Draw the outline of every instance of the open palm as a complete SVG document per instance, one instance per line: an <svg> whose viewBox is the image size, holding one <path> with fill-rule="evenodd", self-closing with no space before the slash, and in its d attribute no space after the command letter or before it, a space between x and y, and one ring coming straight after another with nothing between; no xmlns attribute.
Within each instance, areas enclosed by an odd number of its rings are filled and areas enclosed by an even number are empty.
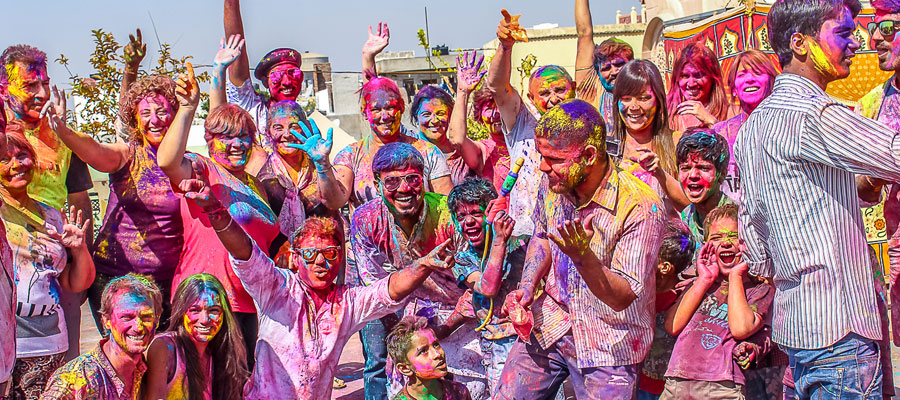
<svg viewBox="0 0 900 400"><path fill-rule="evenodd" d="M229 37L227 41L223 38L220 41L220 49L216 54L214 60L214 64L225 66L232 64L240 55L245 42L238 33Z"/></svg>
<svg viewBox="0 0 900 400"><path fill-rule="evenodd" d="M75 248L85 245L85 232L91 220L83 218L82 211L77 210L74 206L70 208L68 218L65 213L63 214L64 224L61 232L56 231L54 226L48 233L48 236L60 242L65 248Z"/></svg>
<svg viewBox="0 0 900 400"><path fill-rule="evenodd" d="M324 138L314 120L309 119L310 126L309 130L304 123L300 125L302 133L292 129L290 133L294 135L300 142L300 144L287 144L288 147L296 148L305 152L315 164L321 164L327 161L333 145L333 128L329 128Z"/></svg>
<svg viewBox="0 0 900 400"><path fill-rule="evenodd" d="M478 57L476 61L477 52L473 51L472 53L464 52L461 58L457 55L457 91L472 92L488 71L482 69L484 58L483 54Z"/></svg>
<svg viewBox="0 0 900 400"><path fill-rule="evenodd" d="M390 38L390 33L387 22L378 22L377 32L373 32L372 27L369 25L368 38L363 47L363 53L370 54L377 54L384 50L388 46Z"/></svg>

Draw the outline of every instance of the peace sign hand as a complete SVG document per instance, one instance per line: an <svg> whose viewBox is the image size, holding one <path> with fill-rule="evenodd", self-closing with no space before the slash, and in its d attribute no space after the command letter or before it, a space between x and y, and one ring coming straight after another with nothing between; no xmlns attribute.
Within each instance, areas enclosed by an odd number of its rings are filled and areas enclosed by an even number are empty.
<svg viewBox="0 0 900 400"><path fill-rule="evenodd" d="M129 43L123 48L123 59L129 72L136 72L139 66L146 54L146 44L142 42L142 34L140 29L137 29L136 36L129 34Z"/></svg>

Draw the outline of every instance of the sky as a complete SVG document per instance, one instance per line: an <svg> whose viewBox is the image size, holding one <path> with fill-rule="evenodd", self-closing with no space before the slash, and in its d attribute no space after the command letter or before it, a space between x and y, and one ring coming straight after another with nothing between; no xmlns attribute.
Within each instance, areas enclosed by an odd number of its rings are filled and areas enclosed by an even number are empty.
<svg viewBox="0 0 900 400"><path fill-rule="evenodd" d="M329 55L333 71L360 71L360 48L367 38L367 27L386 21L391 29L391 41L386 51L416 50L419 55L424 54L417 42L416 30L425 28L424 7L428 8L428 26L432 45L446 44L450 48L477 48L494 38L501 8L508 8L512 14L522 14L520 22L525 28L542 23L556 23L562 26L574 26L573 0L458 0L454 1L412 0L373 1L355 0L308 1L304 0L243 0L242 11L251 67L269 50L279 47L292 47L298 50ZM218 48L219 40L223 35L223 2L219 0L46 0L38 2L11 2L3 6L6 17L0 25L0 44L4 46L25 42L47 52L51 79L57 83L67 81L69 73L54 61L61 53L70 58L70 71L83 77L91 73L89 57L94 48L90 30L100 28L115 35L120 45L127 43L129 34L139 27L148 46L148 55L142 64L145 68L154 63L158 48L157 41L171 44L176 57L193 55L195 64L210 64ZM594 0L591 5L594 24L613 24L617 8L626 13L641 4L638 0Z"/></svg>

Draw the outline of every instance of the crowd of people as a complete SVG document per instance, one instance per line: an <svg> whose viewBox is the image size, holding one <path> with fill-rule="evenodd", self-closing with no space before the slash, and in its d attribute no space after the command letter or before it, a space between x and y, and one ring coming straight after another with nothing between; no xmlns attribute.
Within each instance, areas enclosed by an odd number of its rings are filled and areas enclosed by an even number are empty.
<svg viewBox="0 0 900 400"><path fill-rule="evenodd" d="M0 235L0 399L327 399L341 382L334 375L344 345L358 332L362 346L365 399L562 399L564 383L581 399L880 399L894 396L889 323L900 325L896 304L889 319L883 268L867 244L860 207L885 202L892 282L900 265L900 109L900 0L872 0L877 15L868 28L882 70L896 72L851 109L826 95L828 83L847 77L859 42L855 32L859 0L777 0L766 21L774 57L753 48L737 55L725 72L712 50L699 43L686 46L674 61L668 81L654 63L636 58L629 44L614 37L596 45L588 0L574 0L577 46L574 75L552 63L533 70L523 94L511 87L512 48L528 34L505 9L496 31L499 45L490 62L474 51L458 55L455 87L424 86L409 100L393 80L377 75L375 57L390 43L387 23L370 29L362 51L364 78L359 94L360 111L371 129L332 158L333 130L321 130L296 101L303 84L301 52L287 47L269 51L251 73L239 0L224 0L224 33L214 60L204 128L208 157L185 150L202 92L190 63L185 74L138 76L146 49L139 31L122 50L125 67L116 123L120 139L106 144L68 125L66 93L50 83L45 52L25 44L10 46L0 56L0 214L5 235ZM92 227L88 166L109 175L109 198L102 224ZM80 305L87 299L102 339L90 353L79 354ZM268 94L255 91L252 77L261 82Z"/></svg>

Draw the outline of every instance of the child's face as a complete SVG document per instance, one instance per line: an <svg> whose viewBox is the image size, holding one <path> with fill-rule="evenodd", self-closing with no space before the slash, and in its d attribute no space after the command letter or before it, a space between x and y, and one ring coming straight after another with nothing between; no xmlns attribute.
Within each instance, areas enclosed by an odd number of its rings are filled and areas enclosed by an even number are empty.
<svg viewBox="0 0 900 400"><path fill-rule="evenodd" d="M443 377L448 373L444 351L431 329L415 331L411 339L411 348L407 353L407 357L409 361L409 368L414 375L420 379L438 379Z"/></svg>
<svg viewBox="0 0 900 400"><path fill-rule="evenodd" d="M485 235L485 216L484 211L480 205L468 203L460 203L456 211L456 221L457 227L461 234L475 247L479 247L484 243Z"/></svg>
<svg viewBox="0 0 900 400"><path fill-rule="evenodd" d="M733 267L741 262L741 257L740 240L738 234L738 225L736 220L728 217L722 217L711 223L709 229L707 241L715 246L716 259L719 269L721 275L727 276Z"/></svg>
<svg viewBox="0 0 900 400"><path fill-rule="evenodd" d="M689 154L688 159L678 165L678 178L687 197L692 203L700 203L706 200L719 191L719 186L721 183L721 177L717 172L714 164L708 160L702 158L699 153Z"/></svg>

